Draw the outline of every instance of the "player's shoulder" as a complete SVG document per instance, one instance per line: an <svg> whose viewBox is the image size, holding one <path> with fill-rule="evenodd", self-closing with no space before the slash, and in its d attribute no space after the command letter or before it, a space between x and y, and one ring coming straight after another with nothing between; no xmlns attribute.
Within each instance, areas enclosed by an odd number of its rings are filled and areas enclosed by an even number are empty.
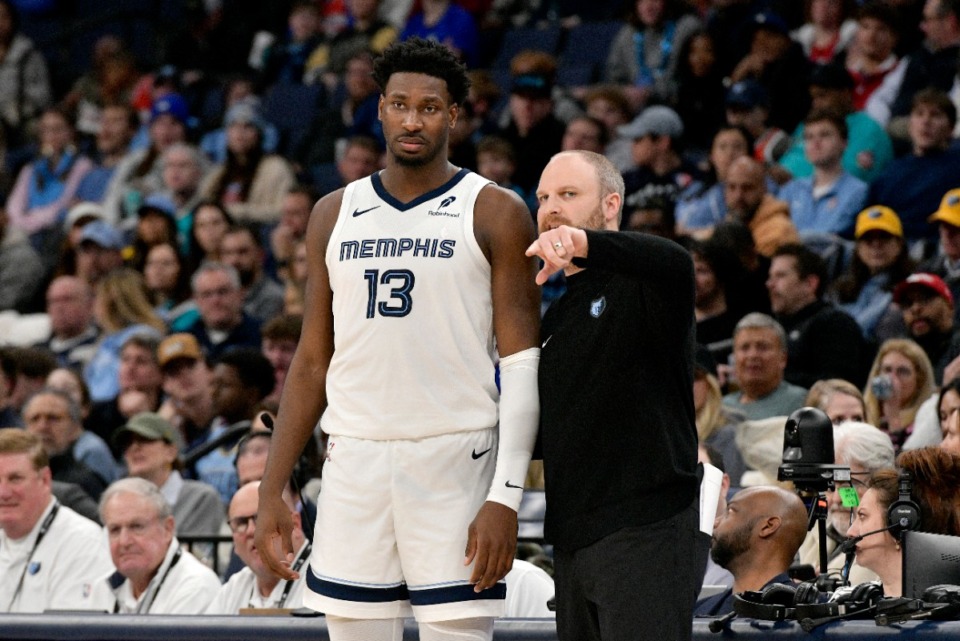
<svg viewBox="0 0 960 641"><path fill-rule="evenodd" d="M492 213L503 212L509 210L520 212L526 212L527 208L525 204L518 194L514 191L500 186L490 182L482 187L478 194L476 202L476 208L493 212Z"/></svg>

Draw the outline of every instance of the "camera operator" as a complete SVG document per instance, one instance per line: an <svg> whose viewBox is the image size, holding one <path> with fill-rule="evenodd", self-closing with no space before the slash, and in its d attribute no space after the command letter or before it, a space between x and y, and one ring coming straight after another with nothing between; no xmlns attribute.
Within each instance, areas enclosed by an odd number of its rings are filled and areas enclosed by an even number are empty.
<svg viewBox="0 0 960 641"><path fill-rule="evenodd" d="M870 476L869 485L854 515L854 521L848 531L848 536L854 538L862 536L855 546L857 562L878 575L885 597L898 597L902 595L902 553L899 532L896 528L891 532L888 526L887 512L890 505L899 499L899 474L907 471L912 477L911 499L920 507L920 521L917 531L960 536L960 457L936 446L903 452L897 459L899 470L891 469L877 471Z"/></svg>
<svg viewBox="0 0 960 641"><path fill-rule="evenodd" d="M851 478L849 485L855 489L859 500L864 496L870 475L878 470L892 468L895 456L892 444L888 436L874 426L860 422L846 422L834 427L835 464L849 467ZM844 506L840 493L836 489L826 491L827 504L826 543L829 573L839 572L845 563L845 555L841 553L840 545L847 537L847 532L853 520L853 508ZM813 565L819 572L819 533L817 527L809 532L799 553L799 562ZM876 574L854 563L849 574L849 580L854 585L876 579Z"/></svg>
<svg viewBox="0 0 960 641"><path fill-rule="evenodd" d="M797 495L781 488L772 486L757 486L740 490L728 503L726 511L716 519L710 556L716 564L730 571L734 578L733 587L697 602L694 611L694 616L714 616L726 614L733 611L733 595L747 591L759 591L767 585L778 583L793 585L787 572L806 534L807 524L807 510Z"/></svg>

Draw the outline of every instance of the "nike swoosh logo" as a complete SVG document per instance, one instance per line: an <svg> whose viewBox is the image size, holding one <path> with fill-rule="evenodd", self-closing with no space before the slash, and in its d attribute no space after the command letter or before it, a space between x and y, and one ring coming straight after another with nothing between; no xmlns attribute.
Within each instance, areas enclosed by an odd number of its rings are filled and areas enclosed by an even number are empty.
<svg viewBox="0 0 960 641"><path fill-rule="evenodd" d="M355 217L359 216L373 210L374 209L379 208L379 205L367 209L361 210L357 209L353 212L352 216Z"/></svg>
<svg viewBox="0 0 960 641"><path fill-rule="evenodd" d="M514 485L509 482L511 481L506 481L505 484L506 487L511 488L519 489L523 489L522 486Z"/></svg>
<svg viewBox="0 0 960 641"><path fill-rule="evenodd" d="M489 452L493 448L489 448L479 453L477 453L475 449L471 452L472 459L476 460L480 458Z"/></svg>
<svg viewBox="0 0 960 641"><path fill-rule="evenodd" d="M545 348L548 342L552 339L552 335L550 335L547 339L543 341L541 348L541 349Z"/></svg>

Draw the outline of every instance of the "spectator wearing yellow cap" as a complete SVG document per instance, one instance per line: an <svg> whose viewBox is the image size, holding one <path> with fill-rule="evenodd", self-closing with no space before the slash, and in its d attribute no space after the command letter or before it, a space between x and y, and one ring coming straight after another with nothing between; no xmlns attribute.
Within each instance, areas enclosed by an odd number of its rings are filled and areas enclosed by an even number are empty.
<svg viewBox="0 0 960 641"><path fill-rule="evenodd" d="M935 274L944 280L948 286L955 300L960 300L960 188L948 190L943 196L939 208L928 218L929 222L937 224L939 233L939 245L937 254L922 264L920 270ZM960 321L960 312L955 308L955 325Z"/></svg>
<svg viewBox="0 0 960 641"><path fill-rule="evenodd" d="M908 253L904 242L902 225L897 213L888 207L876 205L863 210L856 216L854 253L850 266L834 283L830 296L842 310L854 317L867 340L878 342L896 331L887 327L902 329L899 310L893 303L893 288L913 272L914 264Z"/></svg>

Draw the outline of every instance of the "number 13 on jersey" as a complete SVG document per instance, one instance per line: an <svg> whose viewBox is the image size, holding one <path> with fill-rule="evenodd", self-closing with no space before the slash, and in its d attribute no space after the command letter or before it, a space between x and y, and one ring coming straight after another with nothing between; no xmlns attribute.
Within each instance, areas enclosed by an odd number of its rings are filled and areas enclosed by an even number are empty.
<svg viewBox="0 0 960 641"><path fill-rule="evenodd" d="M383 271L373 269L364 271L364 276L368 286L368 300L366 312L366 318L371 319L375 317L377 313L385 317L403 317L410 313L413 301L411 295L415 282L415 277L412 271L405 269L392 269ZM381 285L389 288L388 300L377 303L378 290Z"/></svg>

